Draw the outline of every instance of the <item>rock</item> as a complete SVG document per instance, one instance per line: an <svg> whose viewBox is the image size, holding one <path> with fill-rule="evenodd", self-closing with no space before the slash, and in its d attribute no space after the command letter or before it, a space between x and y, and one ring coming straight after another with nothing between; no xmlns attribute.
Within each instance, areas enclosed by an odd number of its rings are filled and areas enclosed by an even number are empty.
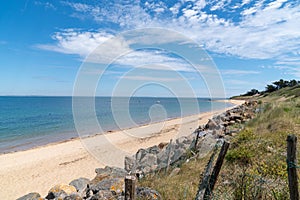
<svg viewBox="0 0 300 200"><path fill-rule="evenodd" d="M76 194L72 194L70 195L65 197L63 200L83 200L83 199L80 195Z"/></svg>
<svg viewBox="0 0 300 200"><path fill-rule="evenodd" d="M121 184L124 184L124 177L122 178L115 178L105 179L97 183L93 183L89 185L89 189L93 191L93 194L95 194L101 190L106 190L110 191L111 189L116 190L113 188L119 188L120 183Z"/></svg>
<svg viewBox="0 0 300 200"><path fill-rule="evenodd" d="M207 129L215 129L218 125L214 120L210 119L209 120L205 127Z"/></svg>
<svg viewBox="0 0 300 200"><path fill-rule="evenodd" d="M147 155L148 152L144 149L139 149L137 153L136 154L136 160L139 161L142 159L143 159L144 156Z"/></svg>
<svg viewBox="0 0 300 200"><path fill-rule="evenodd" d="M230 116L230 120L234 121L238 120L242 120L244 118L240 115L238 114L234 114Z"/></svg>
<svg viewBox="0 0 300 200"><path fill-rule="evenodd" d="M195 140L194 138L188 148L189 149L190 149L194 150L196 142L196 137ZM200 136L198 139L198 141L202 138ZM198 145L200 143L196 144ZM202 137L203 137L203 136L202 135Z"/></svg>
<svg viewBox="0 0 300 200"><path fill-rule="evenodd" d="M107 166L104 168L99 168L95 169L95 171L97 174L98 175L104 176L107 175L111 177L118 178L125 177L125 176L127 173L124 169L116 167L111 167Z"/></svg>
<svg viewBox="0 0 300 200"><path fill-rule="evenodd" d="M201 158L207 155L207 153L208 153L212 150L215 145L217 141L215 137L214 139L214 136L210 134L208 134L203 140L200 145L199 150L198 148L199 154L199 158Z"/></svg>
<svg viewBox="0 0 300 200"><path fill-rule="evenodd" d="M172 177L176 175L180 172L181 169L177 167L173 169L169 176L170 177Z"/></svg>
<svg viewBox="0 0 300 200"><path fill-rule="evenodd" d="M146 187L137 187L136 191L137 193L137 197L142 199L155 200L161 200L162 198L160 194L156 191Z"/></svg>
<svg viewBox="0 0 300 200"><path fill-rule="evenodd" d="M80 179L76 179L70 182L69 185L74 186L79 194L82 196L84 196L85 190L86 190L88 185L90 181L89 179L85 178L78 178Z"/></svg>
<svg viewBox="0 0 300 200"><path fill-rule="evenodd" d="M238 119L236 119L237 124L238 123L242 123L242 120Z"/></svg>
<svg viewBox="0 0 300 200"><path fill-rule="evenodd" d="M163 149L164 147L168 145L168 143L163 143L163 142L159 144L158 147L159 149Z"/></svg>
<svg viewBox="0 0 300 200"><path fill-rule="evenodd" d="M157 165L158 165L157 169L162 169L166 167L167 167L168 159L168 151L167 153L166 149L165 149L158 154L157 155Z"/></svg>
<svg viewBox="0 0 300 200"><path fill-rule="evenodd" d="M230 121L229 121L228 125L234 125L235 123L236 122L232 120Z"/></svg>
<svg viewBox="0 0 300 200"><path fill-rule="evenodd" d="M124 179L119 179L119 181L114 183L110 188L111 193L115 195L120 195L124 193L125 191L125 184Z"/></svg>
<svg viewBox="0 0 300 200"><path fill-rule="evenodd" d="M60 185L56 185L50 189L47 196L46 195L46 199L52 199L59 198L57 197L63 198L69 195L74 194L77 192L76 188L73 186L68 185L64 184L58 184Z"/></svg>
<svg viewBox="0 0 300 200"><path fill-rule="evenodd" d="M153 154L147 153L149 154L147 154L140 160L138 164L137 169L140 169L145 174L150 173L150 172L155 170L157 165L157 156Z"/></svg>
<svg viewBox="0 0 300 200"><path fill-rule="evenodd" d="M23 196L17 199L18 200L38 200L42 199L39 193L32 192L34 193L30 193Z"/></svg>
<svg viewBox="0 0 300 200"><path fill-rule="evenodd" d="M146 150L150 153L153 154L158 154L160 152L160 148L156 145L154 146L150 147Z"/></svg>
<svg viewBox="0 0 300 200"><path fill-rule="evenodd" d="M178 145L182 144L186 146L189 146L191 143L193 139L194 138L191 138L183 136L184 137L181 137L177 139L176 140L176 144L180 144Z"/></svg>
<svg viewBox="0 0 300 200"><path fill-rule="evenodd" d="M110 200L114 199L114 195L109 191L107 190L102 190L100 191L89 198L86 200Z"/></svg>
<svg viewBox="0 0 300 200"><path fill-rule="evenodd" d="M186 149L182 148L178 148L174 150L173 150L172 154L174 155L171 156L171 160L170 164L172 164L178 161L183 157L186 155Z"/></svg>
<svg viewBox="0 0 300 200"><path fill-rule="evenodd" d="M212 135L215 135L219 137L220 136L224 136L224 130L219 129L219 130L216 129L212 131Z"/></svg>
<svg viewBox="0 0 300 200"><path fill-rule="evenodd" d="M124 163L124 168L128 173L131 172L131 171L134 166L135 162L136 162L134 157L130 156L129 158L129 156L125 156Z"/></svg>

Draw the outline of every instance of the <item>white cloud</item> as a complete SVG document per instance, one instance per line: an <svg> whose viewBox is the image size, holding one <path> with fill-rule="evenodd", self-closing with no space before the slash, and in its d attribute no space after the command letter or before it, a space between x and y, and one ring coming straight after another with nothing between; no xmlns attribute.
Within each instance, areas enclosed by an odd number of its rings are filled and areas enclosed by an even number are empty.
<svg viewBox="0 0 300 200"><path fill-rule="evenodd" d="M139 81L145 81L162 82L167 82L180 81L184 80L183 78L179 79L180 78L164 77L159 77L143 76L137 75L134 75L130 76L123 76L119 78L130 80Z"/></svg>
<svg viewBox="0 0 300 200"><path fill-rule="evenodd" d="M176 3L175 5L169 8L169 9L172 13L173 15L177 15L179 12L179 8L180 10L181 4L180 3Z"/></svg>
<svg viewBox="0 0 300 200"><path fill-rule="evenodd" d="M182 41L182 38L175 34L168 34L169 37L159 37L159 33L154 31L149 35L153 34L153 38L151 38L147 35L140 34L138 30L136 33L141 37L134 37L134 40L125 41L123 37L116 37L112 38L112 35L105 32L91 32L87 31L83 32L79 30L69 29L56 33L52 38L57 41L55 45L43 44L36 45L39 49L49 50L67 54L78 54L83 58L87 56L85 62L108 64L112 63L120 65L135 67L140 67L149 69L162 70L187 71L196 71L192 66L182 59L171 56L164 52L158 51L143 50L137 51L129 47L130 43L134 43L140 41L144 44L151 44L156 42L160 43L161 41L174 41L178 40Z"/></svg>
<svg viewBox="0 0 300 200"><path fill-rule="evenodd" d="M229 69L227 70L221 70L221 74L224 75L247 75L254 74L258 74L261 72L257 71L247 70L241 70Z"/></svg>
<svg viewBox="0 0 300 200"><path fill-rule="evenodd" d="M46 9L50 9L55 10L57 9L52 3L48 2L35 1L34 4L38 6L42 6Z"/></svg>
<svg viewBox="0 0 300 200"><path fill-rule="evenodd" d="M237 56L242 58L265 59L277 59L291 52L299 52L300 44L300 31L299 27L300 9L300 5L293 5L285 0L277 0L267 4L262 0L258 0L253 6L243 10L238 13L241 17L240 21L233 21L229 18L226 19L216 15L205 12L202 8L209 5L211 10L221 10L226 12L226 7L232 1L212 1L194 0L192 5L183 7L184 3L183 1L177 3L169 8L161 1L154 3L148 3L145 8L135 2L125 4L115 3L113 7L105 7L74 3L64 3L73 8L75 12L81 13L85 16L89 16L97 22L107 21L118 24L124 31L133 28L156 27L167 28L181 32L202 45L206 49L216 53ZM64 53L74 53L82 55L86 55L111 35L106 33L97 33L73 31L72 34L63 32L54 34L54 39L59 42L55 45L39 45L40 48L58 51ZM144 37L139 37L145 43L163 42L172 40L176 42L176 36L165 37L164 34L157 33L157 37L150 38ZM151 16L145 9L154 7L160 13L169 10L173 17L165 17ZM241 5L248 5L250 0L242 0ZM183 16L176 17L181 11Z"/></svg>
<svg viewBox="0 0 300 200"><path fill-rule="evenodd" d="M250 3L252 1L250 0L242 0L242 5L245 5Z"/></svg>
<svg viewBox="0 0 300 200"><path fill-rule="evenodd" d="M50 50L62 53L71 54L78 54L81 56L86 56L90 53L98 46L108 39L114 36L105 32L93 32L85 31L83 32L79 30L69 29L68 29L61 32L58 32L54 34L53 39L57 42L55 45L43 44L35 45L39 48L47 50Z"/></svg>
<svg viewBox="0 0 300 200"><path fill-rule="evenodd" d="M251 7L251 8L245 10L240 14L247 16L245 15L250 15L256 13L257 12L257 8Z"/></svg>
<svg viewBox="0 0 300 200"><path fill-rule="evenodd" d="M283 4L284 3L288 1L289 0L276 0L276 1L269 3L267 7L266 6L265 10L272 9L276 9L280 8Z"/></svg>
<svg viewBox="0 0 300 200"><path fill-rule="evenodd" d="M65 1L60 2L64 5L70 6L72 8L76 11L81 12L89 12L93 10L94 10L95 7L92 6L87 4L79 3L72 3Z"/></svg>

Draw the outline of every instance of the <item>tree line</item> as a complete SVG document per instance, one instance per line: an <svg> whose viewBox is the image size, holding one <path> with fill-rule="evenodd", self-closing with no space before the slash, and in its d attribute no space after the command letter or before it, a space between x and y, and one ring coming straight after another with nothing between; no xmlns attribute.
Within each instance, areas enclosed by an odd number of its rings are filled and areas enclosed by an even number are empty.
<svg viewBox="0 0 300 200"><path fill-rule="evenodd" d="M252 96L258 94L270 93L286 87L293 87L299 85L300 85L300 81L294 80L295 79L291 80L287 81L287 80L280 79L279 81L275 81L271 84L269 84L266 86L264 91L259 91L256 89L252 89L246 93L240 96Z"/></svg>

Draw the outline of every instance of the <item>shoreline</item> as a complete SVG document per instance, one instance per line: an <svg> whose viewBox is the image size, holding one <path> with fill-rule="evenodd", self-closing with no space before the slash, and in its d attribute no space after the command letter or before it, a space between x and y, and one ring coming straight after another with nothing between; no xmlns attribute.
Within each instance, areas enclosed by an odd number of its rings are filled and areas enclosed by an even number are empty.
<svg viewBox="0 0 300 200"><path fill-rule="evenodd" d="M75 178L84 177L91 179L95 176L95 168L103 167L107 165L121 167L124 165L124 156L135 154L139 148L146 148L164 142L168 142L173 138L191 134L198 126L207 123L209 118L239 105L245 101L229 101L235 105L221 110L202 113L181 118L171 119L166 121L153 123L131 128L121 131L115 131L104 134L98 134L84 138L74 138L67 141L52 143L23 151L12 152L0 155L0 176L1 186L0 193L3 199L15 199L27 193L36 191L45 196L50 186L62 183L67 184Z"/></svg>
<svg viewBox="0 0 300 200"><path fill-rule="evenodd" d="M219 110L216 110L212 111L207 111L196 114L193 114L185 116L181 116L172 118L168 118L164 120L146 123L144 124L138 124L135 126L126 128L122 130L118 129L109 130L102 133L96 133L91 135L81 136L80 136L76 133L77 136L74 136L70 138L64 139L58 141L50 142L45 144L28 147L21 148L17 150L5 152L0 152L0 156L3 155L26 151L34 149L38 149L40 148L49 146L59 144L76 140L80 140L88 138L95 137L102 135L112 134L116 132L125 131L126 131L137 128L146 126L153 125L160 123L167 122L184 118L202 115L202 114L206 114L214 112L218 112ZM233 105L220 110L228 109L233 107L237 104L233 103L233 102L237 100L223 99L225 100L214 100L212 101L219 102L229 103L233 104Z"/></svg>

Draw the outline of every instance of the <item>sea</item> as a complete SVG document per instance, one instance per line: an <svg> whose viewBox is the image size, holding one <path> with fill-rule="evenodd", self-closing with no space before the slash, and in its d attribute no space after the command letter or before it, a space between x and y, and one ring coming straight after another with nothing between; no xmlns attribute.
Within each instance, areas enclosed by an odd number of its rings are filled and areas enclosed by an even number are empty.
<svg viewBox="0 0 300 200"><path fill-rule="evenodd" d="M64 141L81 136L87 136L129 128L170 119L187 116L210 111L223 109L233 104L213 100L208 98L173 98L151 97L77 97L76 101L80 101L81 104L74 104L72 97L57 97L35 96L0 96L0 154L24 150L57 142ZM77 112L85 109L85 102L92 103L93 113L81 112ZM97 122L97 126L93 125L95 118ZM84 128L77 126L81 126L85 124ZM89 130L83 133L82 130Z"/></svg>

